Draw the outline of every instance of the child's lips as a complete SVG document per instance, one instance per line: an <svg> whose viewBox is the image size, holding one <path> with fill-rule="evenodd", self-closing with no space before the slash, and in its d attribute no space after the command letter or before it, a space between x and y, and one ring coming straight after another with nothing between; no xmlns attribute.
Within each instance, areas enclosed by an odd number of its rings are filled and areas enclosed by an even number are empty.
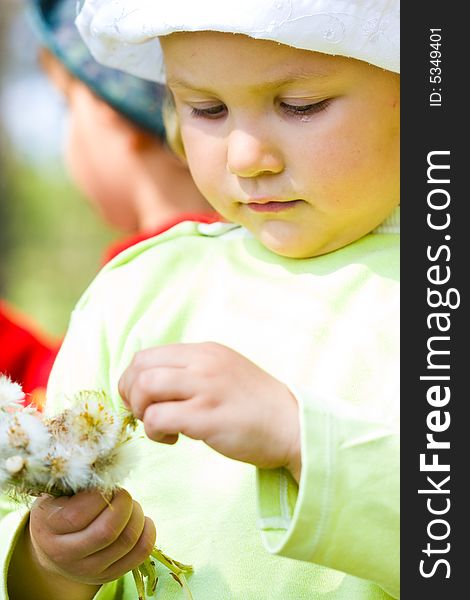
<svg viewBox="0 0 470 600"><path fill-rule="evenodd" d="M271 198L258 198L254 199L249 199L251 200L245 204L250 209L256 212L280 212L292 209L300 205L304 201L300 199L292 200L282 200Z"/></svg>

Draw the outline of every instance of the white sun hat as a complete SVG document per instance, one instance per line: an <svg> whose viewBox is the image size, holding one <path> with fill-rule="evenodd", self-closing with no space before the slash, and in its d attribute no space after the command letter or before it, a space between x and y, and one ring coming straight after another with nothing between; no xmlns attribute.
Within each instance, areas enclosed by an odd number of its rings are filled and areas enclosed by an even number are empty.
<svg viewBox="0 0 470 600"><path fill-rule="evenodd" d="M149 80L165 82L164 64L158 37L181 31L213 31L244 34L253 38L273 41L302 49L355 58L394 72L399 72L399 0L86 0L76 22L83 38L97 60L105 65L120 69Z"/></svg>

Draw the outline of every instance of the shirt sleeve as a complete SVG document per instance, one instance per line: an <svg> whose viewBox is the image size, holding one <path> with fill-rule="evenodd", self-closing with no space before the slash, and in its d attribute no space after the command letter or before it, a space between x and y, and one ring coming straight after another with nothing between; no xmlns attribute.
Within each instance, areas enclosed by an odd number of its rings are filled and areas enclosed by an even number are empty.
<svg viewBox="0 0 470 600"><path fill-rule="evenodd" d="M8 589L7 585L8 569L14 547L28 520L29 512L26 508L20 508L5 496L0 496L0 563L2 571L2 578L0 584L0 600L8 600Z"/></svg>
<svg viewBox="0 0 470 600"><path fill-rule="evenodd" d="M258 470L259 525L265 547L272 553L291 558L315 563L375 582L394 598L399 598L399 430L390 422L374 422L336 401L314 398L310 394L293 390L300 408L302 471L299 486L285 469Z"/></svg>

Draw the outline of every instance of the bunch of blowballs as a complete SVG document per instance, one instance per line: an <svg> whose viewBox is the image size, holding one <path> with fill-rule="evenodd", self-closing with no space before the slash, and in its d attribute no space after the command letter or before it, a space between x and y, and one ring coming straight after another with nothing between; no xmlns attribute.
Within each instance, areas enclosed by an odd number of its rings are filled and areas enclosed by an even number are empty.
<svg viewBox="0 0 470 600"><path fill-rule="evenodd" d="M83 490L96 489L109 501L121 482L129 473L136 457L135 447L132 443L137 422L130 412L119 414L106 407L110 405L104 392L88 391L79 392L67 410L45 419L35 407L22 405L25 397L20 385L11 381L8 377L0 374L0 491L27 503L33 497L45 493L55 496L72 495ZM138 594L139 600L154 594L158 581L154 559L166 566L170 571L170 575L182 586L188 600L193 600L184 575L193 569L170 558L155 547L145 562L132 571Z"/></svg>

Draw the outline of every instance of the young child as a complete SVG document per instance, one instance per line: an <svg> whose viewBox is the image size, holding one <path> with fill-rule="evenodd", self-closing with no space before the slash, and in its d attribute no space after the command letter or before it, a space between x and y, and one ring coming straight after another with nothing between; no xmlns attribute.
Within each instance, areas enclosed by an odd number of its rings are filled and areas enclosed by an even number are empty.
<svg viewBox="0 0 470 600"><path fill-rule="evenodd" d="M63 94L69 106L70 124L66 141L66 157L72 179L106 221L132 237L114 244L107 252L106 261L126 247L162 231L178 222L186 220L210 221L212 210L195 186L186 165L171 152L166 144L162 113L164 87L100 65L93 59L75 27L76 0L31 0L30 6L34 24L42 45L40 60L51 80ZM57 342L40 333L25 317L4 303L0 303L0 373L6 373L22 384L29 397L38 402L59 346Z"/></svg>
<svg viewBox="0 0 470 600"><path fill-rule="evenodd" d="M215 209L234 224L183 224L120 255L104 269L77 305L48 389L49 410L61 410L72 393L84 389L105 389L117 408L124 401L143 422L142 457L125 486L108 508L97 493L78 494L71 498L39 498L25 527L26 517L7 515L1 533L8 546L10 598L48 598L103 599L136 598L131 576L123 574L143 560L154 541L156 522L159 546L195 569L188 581L195 600L381 600L399 597L398 305L399 91L397 31L398 3L385 0L367 2L246 0L231 4L177 0L167 4L133 0L87 0L80 18L80 27L101 58L158 78L157 35L163 50L168 85L174 97L184 151L196 183ZM164 600L184 599L184 591L170 577L161 577L156 596Z"/></svg>

